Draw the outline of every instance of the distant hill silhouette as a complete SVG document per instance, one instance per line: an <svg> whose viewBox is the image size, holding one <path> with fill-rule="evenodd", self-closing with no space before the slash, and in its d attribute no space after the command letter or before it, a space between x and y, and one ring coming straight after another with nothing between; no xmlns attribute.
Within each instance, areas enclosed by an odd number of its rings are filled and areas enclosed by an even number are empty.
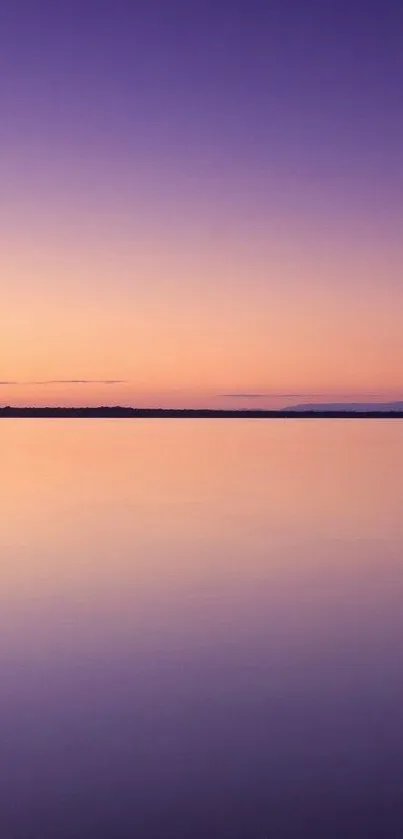
<svg viewBox="0 0 403 839"><path fill-rule="evenodd" d="M391 401L393 402L375 403L352 402L350 403L302 403L295 405L287 406L287 410L302 412L302 411L317 412L317 411L324 412L333 411L366 412L403 412L403 401Z"/></svg>
<svg viewBox="0 0 403 839"><path fill-rule="evenodd" d="M7 406L0 409L0 418L110 418L133 419L137 418L210 419L228 419L313 418L403 418L403 402L390 404L399 407L388 408L383 405L369 408L358 403L354 403L356 407L335 405L308 405L294 406L279 410L241 410L181 409L135 408L120 406L79 407L19 407Z"/></svg>

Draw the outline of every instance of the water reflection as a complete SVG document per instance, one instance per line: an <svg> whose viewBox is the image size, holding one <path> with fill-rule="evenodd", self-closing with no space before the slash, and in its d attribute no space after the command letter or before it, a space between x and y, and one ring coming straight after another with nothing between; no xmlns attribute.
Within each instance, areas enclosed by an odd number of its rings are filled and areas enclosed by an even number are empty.
<svg viewBox="0 0 403 839"><path fill-rule="evenodd" d="M400 783L403 775L401 645L403 622L402 423L395 421L2 421L0 428L1 485L0 566L0 828L6 839L96 837L259 839L263 837L402 837Z"/></svg>

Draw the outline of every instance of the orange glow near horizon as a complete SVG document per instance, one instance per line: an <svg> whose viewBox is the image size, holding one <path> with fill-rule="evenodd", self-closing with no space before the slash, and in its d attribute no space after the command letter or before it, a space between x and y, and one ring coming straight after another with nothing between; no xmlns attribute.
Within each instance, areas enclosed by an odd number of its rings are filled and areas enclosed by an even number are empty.
<svg viewBox="0 0 403 839"><path fill-rule="evenodd" d="M377 393L380 398L398 398L403 350L401 323L401 291L397 282L382 286L384 261L363 244L345 253L336 243L325 253L306 235L297 255L288 247L285 233L281 241L227 241L220 247L196 242L188 231L187 239L161 237L151 250L151 231L147 238L131 244L127 235L114 247L102 238L83 251L78 242L64 243L56 237L30 242L20 250L12 240L3 251L3 270L13 281L2 311L0 391L0 404L70 405L118 404L176 406L229 406L228 394L271 393L261 404L282 404L278 394L284 394L284 405L293 394L358 398ZM399 266L397 261L389 270L389 278L398 275ZM354 283L348 283L348 270L354 271ZM242 405L257 403L243 399Z"/></svg>

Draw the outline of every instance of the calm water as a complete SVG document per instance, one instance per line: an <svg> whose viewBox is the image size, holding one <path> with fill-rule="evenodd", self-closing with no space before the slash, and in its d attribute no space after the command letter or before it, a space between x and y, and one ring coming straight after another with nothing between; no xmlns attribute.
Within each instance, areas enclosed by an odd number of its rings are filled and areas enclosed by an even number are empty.
<svg viewBox="0 0 403 839"><path fill-rule="evenodd" d="M275 839L308 837L312 839L402 839L403 823L403 423L399 421L118 421L2 421L0 425L0 837L6 839Z"/></svg>

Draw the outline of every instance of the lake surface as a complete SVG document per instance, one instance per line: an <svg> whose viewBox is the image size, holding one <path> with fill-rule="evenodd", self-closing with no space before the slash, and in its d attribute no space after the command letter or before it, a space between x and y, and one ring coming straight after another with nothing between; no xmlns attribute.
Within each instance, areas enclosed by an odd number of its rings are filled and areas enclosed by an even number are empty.
<svg viewBox="0 0 403 839"><path fill-rule="evenodd" d="M0 425L0 834L3 839L295 839L402 839L403 827L403 421L316 420L3 420Z"/></svg>

